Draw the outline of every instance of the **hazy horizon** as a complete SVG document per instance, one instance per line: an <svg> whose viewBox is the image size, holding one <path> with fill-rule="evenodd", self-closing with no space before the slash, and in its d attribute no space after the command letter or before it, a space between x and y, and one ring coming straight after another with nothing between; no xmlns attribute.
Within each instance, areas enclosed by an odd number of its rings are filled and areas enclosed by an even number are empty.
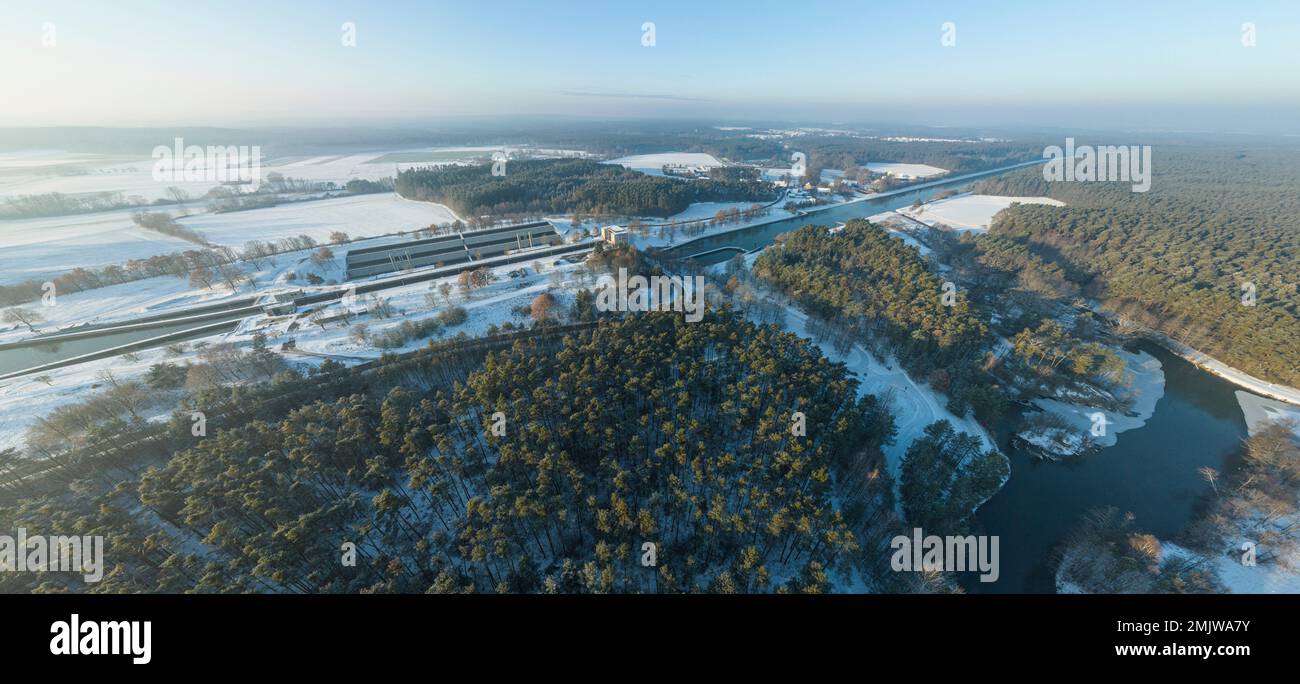
<svg viewBox="0 0 1300 684"><path fill-rule="evenodd" d="M451 3L402 3L380 6L341 2L259 4L240 2L218 8L141 1L99 5L73 2L13 3L0 26L0 56L13 65L0 126L413 126L450 117L505 116L744 121L906 122L927 126L1024 126L1300 134L1300 71L1300 5L1282 2L1239 3L1222 7L1165 2L1141 6L1115 2L1045 7L1013 1L990 8L947 2L919 7L885 7L833 2L803 9L780 4L668 2L645 7L539 6L510 1L489 14ZM1254 25L1255 46L1244 46L1246 23Z"/></svg>

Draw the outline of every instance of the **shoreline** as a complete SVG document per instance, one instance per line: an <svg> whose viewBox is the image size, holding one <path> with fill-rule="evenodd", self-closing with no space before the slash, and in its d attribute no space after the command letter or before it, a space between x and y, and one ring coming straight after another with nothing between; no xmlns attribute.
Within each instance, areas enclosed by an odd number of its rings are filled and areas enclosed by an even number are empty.
<svg viewBox="0 0 1300 684"><path fill-rule="evenodd" d="M1300 388L1269 382L1227 364L1207 354L1175 340L1164 334L1144 326L1138 326L1140 336L1158 345L1177 356L1187 361L1201 370L1216 376L1240 388L1265 397L1300 407ZM1087 309L1112 322L1115 315L1104 308L1100 303L1089 300Z"/></svg>
<svg viewBox="0 0 1300 684"><path fill-rule="evenodd" d="M1170 339L1160 333L1153 331L1144 331L1143 337L1187 361L1201 370L1216 376L1244 390L1272 399L1296 406L1300 406L1300 389L1265 381L1226 364L1204 353Z"/></svg>

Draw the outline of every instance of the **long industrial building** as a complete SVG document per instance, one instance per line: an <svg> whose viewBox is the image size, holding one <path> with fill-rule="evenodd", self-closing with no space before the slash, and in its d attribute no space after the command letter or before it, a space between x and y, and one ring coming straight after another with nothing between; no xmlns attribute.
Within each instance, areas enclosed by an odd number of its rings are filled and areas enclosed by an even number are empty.
<svg viewBox="0 0 1300 684"><path fill-rule="evenodd" d="M521 250L558 244L559 236L550 222L541 221L530 223L447 235L373 247L353 249L346 254L346 277L350 279L383 274L425 266L448 266L498 256L510 251Z"/></svg>

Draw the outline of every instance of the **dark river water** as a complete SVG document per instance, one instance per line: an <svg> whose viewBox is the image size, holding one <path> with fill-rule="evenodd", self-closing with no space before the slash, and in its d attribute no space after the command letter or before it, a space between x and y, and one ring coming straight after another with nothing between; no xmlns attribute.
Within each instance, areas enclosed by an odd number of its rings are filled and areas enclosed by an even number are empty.
<svg viewBox="0 0 1300 684"><path fill-rule="evenodd" d="M1017 418L1011 417L998 431L999 446L1011 459L1011 477L1004 487L977 512L976 521L980 533L1000 536L1000 579L994 583L981 583L972 575L963 575L963 583L970 592L1054 592L1054 582L1049 561L1055 546L1067 536L1086 511L1110 505L1136 516L1135 527L1167 541L1187 526L1211 487L1196 471L1207 464L1223 473L1238 454L1240 442L1248 433L1235 394L1237 387L1198 368L1152 343L1142 342L1136 347L1158 358L1165 374L1165 392L1145 426L1118 434L1116 445L1066 462L1045 462L1019 450L1009 442Z"/></svg>

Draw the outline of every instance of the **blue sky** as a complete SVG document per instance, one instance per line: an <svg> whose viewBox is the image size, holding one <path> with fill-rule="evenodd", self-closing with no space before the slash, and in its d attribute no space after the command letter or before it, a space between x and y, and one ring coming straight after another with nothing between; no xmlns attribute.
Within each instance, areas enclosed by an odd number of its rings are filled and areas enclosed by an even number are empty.
<svg viewBox="0 0 1300 684"><path fill-rule="evenodd" d="M650 116L849 121L912 120L936 124L1024 123L1205 128L1285 124L1300 108L1300 2L1107 2L784 2L697 0L690 2L321 2L77 2L6 0L0 11L0 62L6 67L0 125L97 124L101 125L400 122L441 116L535 114L604 117ZM1243 22L1256 24L1257 46L1244 49L1241 39ZM940 40L945 21L956 25L956 46L943 47ZM356 26L356 47L341 45L343 22ZM642 46L642 23L655 23L655 46ZM51 24L55 45L42 46Z"/></svg>

